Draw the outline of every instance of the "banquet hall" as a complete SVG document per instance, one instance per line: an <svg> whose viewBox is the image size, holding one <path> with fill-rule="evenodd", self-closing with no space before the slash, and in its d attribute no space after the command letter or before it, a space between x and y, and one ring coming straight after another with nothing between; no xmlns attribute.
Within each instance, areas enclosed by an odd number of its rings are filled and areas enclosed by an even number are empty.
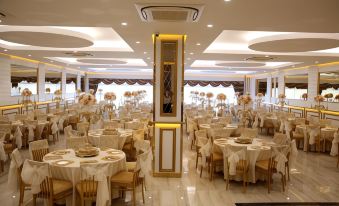
<svg viewBox="0 0 339 206"><path fill-rule="evenodd" d="M160 1L136 0L95 0L33 0L29 1L11 0L0 0L0 206L79 205L184 206L329 205L339 205L339 16L339 0L164 0Z"/></svg>

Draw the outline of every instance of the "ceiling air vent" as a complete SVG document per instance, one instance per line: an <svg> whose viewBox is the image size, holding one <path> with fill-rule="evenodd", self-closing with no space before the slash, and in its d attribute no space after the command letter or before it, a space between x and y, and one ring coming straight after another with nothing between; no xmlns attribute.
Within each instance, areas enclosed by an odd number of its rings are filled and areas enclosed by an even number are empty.
<svg viewBox="0 0 339 206"><path fill-rule="evenodd" d="M180 21L193 22L197 22L199 19L201 15L203 10L203 6L201 5L185 5L151 4L135 4L136 8L142 21L149 22L159 21L174 22Z"/></svg>
<svg viewBox="0 0 339 206"><path fill-rule="evenodd" d="M65 52L65 54L73 57L89 57L94 56L92 54L84 52Z"/></svg>
<svg viewBox="0 0 339 206"><path fill-rule="evenodd" d="M267 62L265 61L270 61L276 58L272 57L260 56L254 56L252 57L247 58L244 60L249 61L263 61Z"/></svg>

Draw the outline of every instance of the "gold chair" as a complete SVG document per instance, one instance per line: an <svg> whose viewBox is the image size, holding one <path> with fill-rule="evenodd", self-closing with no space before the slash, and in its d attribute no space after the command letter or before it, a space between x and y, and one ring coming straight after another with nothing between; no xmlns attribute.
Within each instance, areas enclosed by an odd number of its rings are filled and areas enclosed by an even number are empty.
<svg viewBox="0 0 339 206"><path fill-rule="evenodd" d="M243 180L243 192L246 192L247 184L248 163L247 158L247 146L241 146L243 147L227 145L223 148L223 154L224 162L227 166L227 171L223 171L225 173L227 172L226 185L226 190L230 189L229 188L230 182L229 184L230 176L230 167L232 163L231 162L230 163L228 158L232 155L236 155L239 157L239 161L236 163L235 168L235 175L237 175L242 176Z"/></svg>
<svg viewBox="0 0 339 206"><path fill-rule="evenodd" d="M73 186L71 182L52 178L50 170L49 165L48 163L38 162L30 160L25 160L28 162L25 162L22 173L26 173L25 168L25 164L29 164L30 166L31 167L36 166L34 167L38 167L37 172L44 170L47 168L49 176L45 176L44 180L40 183L40 192L33 194L33 206L37 205L36 204L36 199L38 198L47 199L48 203L48 206L53 206L53 203L60 200L64 199L68 196L72 195L73 191ZM22 179L25 181L31 177L24 177L27 179Z"/></svg>
<svg viewBox="0 0 339 206"><path fill-rule="evenodd" d="M79 116L77 115L71 115L73 116L69 116L68 120L68 124L71 125L73 130L76 130L77 123L79 123Z"/></svg>
<svg viewBox="0 0 339 206"><path fill-rule="evenodd" d="M214 178L214 173L217 166L223 166L223 154L222 154L218 152L212 152L210 156L209 162L210 168L209 167L210 171L210 180L211 182Z"/></svg>
<svg viewBox="0 0 339 206"><path fill-rule="evenodd" d="M93 171L104 170L103 172L104 174L108 173L108 165L106 164L83 164L79 166L81 171L80 173L81 177L80 176L81 181L76 185L76 189L80 197L80 201L81 201L80 205L83 206L85 205L85 201L92 201L90 202L96 201L97 197L98 182L95 174L91 174L87 172L89 171ZM85 168L90 168L88 167L93 167L96 169L94 170L88 170ZM108 183L109 178L107 177L103 180L101 181L107 181Z"/></svg>
<svg viewBox="0 0 339 206"><path fill-rule="evenodd" d="M49 147L48 142L45 138L44 140L40 140L34 141L29 143L29 147L31 152L32 158L35 161L42 162L44 156L48 153L49 153Z"/></svg>
<svg viewBox="0 0 339 206"><path fill-rule="evenodd" d="M117 189L120 191L132 191L132 195L133 205L135 206L136 204L136 191L137 181L139 176L140 168L139 170L132 172L124 171L120 172L115 175L111 177L110 182L111 180L112 191L113 193L113 189ZM143 203L145 203L144 196L144 191L142 186L142 191Z"/></svg>
<svg viewBox="0 0 339 206"><path fill-rule="evenodd" d="M206 144L208 140L207 135L207 131L205 130L197 130L199 131L195 131L195 135L197 140L196 149L196 169L198 166L198 160L199 156L201 158L202 156L199 150L200 150L201 147Z"/></svg>
<svg viewBox="0 0 339 206"><path fill-rule="evenodd" d="M273 150L273 147L272 147L270 151L270 156L268 160L260 160L256 162L255 167L255 171L264 174L266 177L267 185L268 189L268 193L270 193L272 181L273 174L275 173L279 173L281 174L281 178L282 188L284 192L285 190L286 181L285 174L282 173L277 171L277 167L276 154ZM274 147L276 149L280 149L278 150L282 151L288 147L285 146L281 146L277 147Z"/></svg>
<svg viewBox="0 0 339 206"><path fill-rule="evenodd" d="M89 124L88 122L79 122L81 123L77 123L77 130L80 134L82 136L88 136Z"/></svg>

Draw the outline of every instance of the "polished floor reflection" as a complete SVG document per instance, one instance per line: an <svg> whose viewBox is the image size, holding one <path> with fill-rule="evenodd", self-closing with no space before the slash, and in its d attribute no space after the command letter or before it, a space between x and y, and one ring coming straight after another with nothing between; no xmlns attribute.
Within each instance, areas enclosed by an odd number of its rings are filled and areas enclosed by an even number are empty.
<svg viewBox="0 0 339 206"><path fill-rule="evenodd" d="M242 193L242 186L241 182L231 182L230 189L226 191L222 174L216 175L214 181L210 182L207 177L207 171L204 171L202 179L199 176L199 172L195 168L195 151L189 150L189 142L185 136L183 167L183 174L182 178L152 178L147 180L147 189L145 199L145 205L156 206L181 206L185 205L196 206L233 205L240 202L339 202L339 168L336 168L336 157L332 157L327 154L320 154L311 152L306 153L299 150L298 158L296 167L292 169L291 175L291 179L287 184L286 192L282 192L282 189L279 175L275 176L272 190L269 195L264 182L259 182L249 185L246 193ZM18 205L18 194L12 194L6 190L7 186L7 173L9 165L7 162L5 171L0 178L0 205ZM126 200L113 200L112 205L132 205L129 201L131 195L127 194ZM62 136L60 141L55 145L51 145L51 151L60 148L65 148L65 142ZM25 191L25 201L26 205L32 205L30 191ZM141 191L138 191L137 198L138 205L143 205L141 195ZM21 150L22 154L28 158L28 150ZM38 205L44 205L40 201Z"/></svg>

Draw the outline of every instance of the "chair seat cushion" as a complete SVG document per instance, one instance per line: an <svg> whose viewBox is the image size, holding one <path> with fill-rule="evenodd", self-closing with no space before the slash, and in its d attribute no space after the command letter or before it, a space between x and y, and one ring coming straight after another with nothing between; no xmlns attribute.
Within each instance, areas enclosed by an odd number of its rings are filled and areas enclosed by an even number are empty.
<svg viewBox="0 0 339 206"><path fill-rule="evenodd" d="M65 192L69 190L72 190L73 186L71 182L62 180L54 179L53 180L53 192L55 196L61 193Z"/></svg>
<svg viewBox="0 0 339 206"><path fill-rule="evenodd" d="M134 172L136 167L136 162L126 162L126 166L128 171L130 172Z"/></svg>
<svg viewBox="0 0 339 206"><path fill-rule="evenodd" d="M216 161L223 160L223 154L215 152L213 152L213 161Z"/></svg>
<svg viewBox="0 0 339 206"><path fill-rule="evenodd" d="M125 184L132 184L133 182L133 178L134 174L133 172L129 172L123 171L111 177L111 182L112 184L116 183L120 184L118 183Z"/></svg>
<svg viewBox="0 0 339 206"><path fill-rule="evenodd" d="M255 165L255 167L265 170L268 170L269 161L267 160L259 160L261 161L257 161Z"/></svg>
<svg viewBox="0 0 339 206"><path fill-rule="evenodd" d="M86 192L93 193L97 194L96 193L97 189L97 184L94 184L94 188L92 182L88 181L82 181L84 182L80 182L76 185L76 189L80 194L83 193L83 192L81 188L81 184L83 184L83 188L87 189L86 190Z"/></svg>

